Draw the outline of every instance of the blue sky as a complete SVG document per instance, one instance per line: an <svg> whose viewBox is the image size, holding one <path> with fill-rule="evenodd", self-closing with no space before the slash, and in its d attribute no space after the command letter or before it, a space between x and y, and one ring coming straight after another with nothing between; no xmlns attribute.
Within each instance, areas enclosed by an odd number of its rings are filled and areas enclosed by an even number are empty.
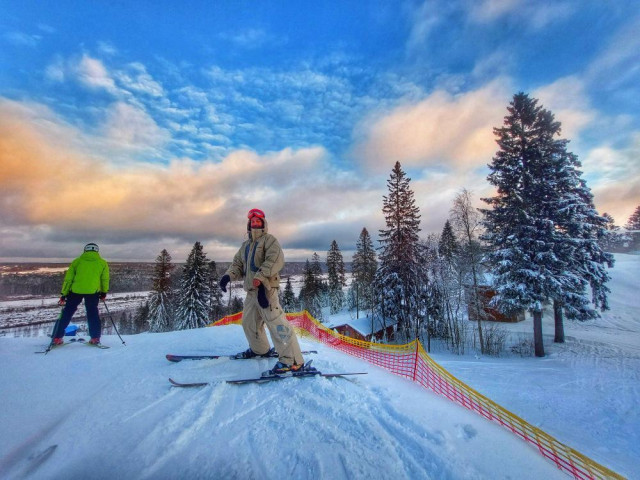
<svg viewBox="0 0 640 480"><path fill-rule="evenodd" d="M106 258L116 260L153 260L163 247L181 262L195 241L201 241L212 259L229 261L243 237L246 210L262 207L289 260L305 260L315 251L323 256L334 238L348 259L364 226L375 237L383 226L382 199L393 164L398 160L409 175L422 216L422 234L441 231L455 194L465 187L477 198L491 194L486 168L496 150L492 128L500 126L512 95L522 90L539 99L560 120L571 151L578 154L599 211L611 213L622 226L640 202L640 2L487 0L481 1L158 2L0 1L0 260L68 260L89 240L99 243Z"/></svg>

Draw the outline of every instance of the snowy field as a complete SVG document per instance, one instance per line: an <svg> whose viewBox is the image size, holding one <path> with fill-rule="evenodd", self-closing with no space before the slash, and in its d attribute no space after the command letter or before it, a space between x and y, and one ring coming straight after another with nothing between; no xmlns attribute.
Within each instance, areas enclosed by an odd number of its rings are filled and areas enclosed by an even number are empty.
<svg viewBox="0 0 640 480"><path fill-rule="evenodd" d="M61 308L58 304L59 298L49 296L25 299L0 301L0 327L2 327L2 334L13 337L50 335L53 325L60 313ZM142 292L110 293L106 300L110 313L115 314L124 311L134 312L146 299L149 293L147 290ZM73 318L72 323L78 323L84 328L86 322L85 307L81 305ZM104 319L108 319L102 302L99 307Z"/></svg>
<svg viewBox="0 0 640 480"><path fill-rule="evenodd" d="M47 344L47 338L0 338L0 381L3 386L0 419L0 478L73 479L131 478L136 479L200 478L205 479L335 479L536 479L569 478L509 431L410 382L309 339L302 340L302 348L318 350L318 354L308 356L322 372L367 371L368 375L343 378L290 379L270 384L235 386L224 383L225 379L251 377L272 366L273 360L234 361L226 359L170 363L163 358L166 353L233 353L247 348L241 327L229 326L168 333L127 336L124 347L116 336L103 336L103 342L113 347L104 351L73 343L45 355L32 353ZM618 255L612 274L611 310L599 322L566 325L567 343L554 345L552 318L545 319L546 358L456 356L434 352L433 357L461 380L568 445L628 478L640 478L640 373L640 277L640 256ZM212 381L211 385L191 390L169 387L168 376L180 381ZM507 327L531 335L531 320Z"/></svg>

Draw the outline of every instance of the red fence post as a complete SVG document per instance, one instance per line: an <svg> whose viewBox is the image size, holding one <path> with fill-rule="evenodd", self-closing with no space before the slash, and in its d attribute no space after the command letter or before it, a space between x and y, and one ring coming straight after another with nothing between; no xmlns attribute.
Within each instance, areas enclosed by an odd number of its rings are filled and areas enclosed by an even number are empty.
<svg viewBox="0 0 640 480"><path fill-rule="evenodd" d="M414 383L416 381L417 369L418 361L419 343L418 339L415 340L416 344L416 348L414 360L413 379Z"/></svg>

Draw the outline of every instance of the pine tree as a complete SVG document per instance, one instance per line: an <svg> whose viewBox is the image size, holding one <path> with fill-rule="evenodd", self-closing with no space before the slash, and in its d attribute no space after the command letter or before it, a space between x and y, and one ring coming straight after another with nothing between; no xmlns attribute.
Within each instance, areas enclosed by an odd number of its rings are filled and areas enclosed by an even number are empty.
<svg viewBox="0 0 640 480"><path fill-rule="evenodd" d="M420 266L419 227L420 221L419 208L415 205L414 194L409 185L410 180L402 169L400 163L396 162L387 184L390 194L383 197L383 211L387 228L380 231L380 268L377 275L378 290L382 291L393 286L393 292L390 296L385 293L385 312L396 320L399 328L404 334L406 339L412 337L414 331L418 331L420 319L412 308L413 295L418 293L420 278ZM396 301L395 305L391 305L390 301Z"/></svg>
<svg viewBox="0 0 640 480"><path fill-rule="evenodd" d="M216 321L223 317L226 309L223 305L222 298L222 292L219 286L219 276L217 272L217 267L216 262L212 260L208 264L208 276L210 296L209 305L209 321Z"/></svg>
<svg viewBox="0 0 640 480"><path fill-rule="evenodd" d="M640 204L635 210L633 214L629 218L627 224L625 225L625 229L629 230L629 234L631 238L631 249L635 250L640 248Z"/></svg>
<svg viewBox="0 0 640 480"><path fill-rule="evenodd" d="M362 228L356 247L356 251L353 256L352 267L353 279L351 291L352 298L358 312L361 307L365 309L373 307L374 299L373 301L374 290L373 285L378 265L376 254L370 235L366 228Z"/></svg>
<svg viewBox="0 0 640 480"><path fill-rule="evenodd" d="M605 231L603 236L597 241L603 250L608 252L617 251L622 245L624 236L621 234L620 229L615 223L613 216L605 212L602 216L604 220L604 225Z"/></svg>
<svg viewBox="0 0 640 480"><path fill-rule="evenodd" d="M182 273L180 288L178 295L176 314L175 329L177 330L198 328L206 325L209 317L210 299L211 295L210 291L208 262L202 246L200 242L196 242L188 257Z"/></svg>
<svg viewBox="0 0 640 480"><path fill-rule="evenodd" d="M120 317L118 323L118 329L121 335L130 335L135 333L133 327L133 317L131 313L124 311Z"/></svg>
<svg viewBox="0 0 640 480"><path fill-rule="evenodd" d="M134 334L137 334L146 331L148 326L149 312L149 302L147 301L139 306L133 319L132 320L132 330Z"/></svg>
<svg viewBox="0 0 640 480"><path fill-rule="evenodd" d="M581 178L580 163L575 155L566 151L567 140L557 141L562 147L554 159L556 163L556 193L559 197L556 208L550 209L549 216L555 223L556 245L556 254L565 264L564 271L569 280L562 288L561 292L553 297L554 302L560 304L569 318L579 320L593 319L600 316L593 306L602 310L609 309L607 296L609 290L606 284L610 278L606 270L606 266L613 267L613 256L602 249L599 242L607 235L607 219L598 214L593 203L593 197L584 179ZM557 323L563 320L556 316L556 341L564 341L563 327ZM590 286L592 299L590 304L584 292Z"/></svg>
<svg viewBox="0 0 640 480"><path fill-rule="evenodd" d="M551 298L574 317L585 318L594 312L585 297L585 286L590 283L595 304L606 309L607 277L603 264L609 259L597 246L597 236L604 223L593 208L590 193L580 175L578 158L566 150L567 141L554 138L560 133L560 123L555 121L553 114L539 106L536 100L523 93L515 94L502 128L494 129L500 149L493 158L489 182L497 188L497 196L483 200L493 208L484 211L486 232L483 238L493 247L489 257L494 267L497 292L494 302L504 313L513 313L524 308L531 311L534 318L534 339L536 356L544 356L542 337L542 304Z"/></svg>
<svg viewBox="0 0 640 480"><path fill-rule="evenodd" d="M229 310L228 314L233 314L244 311L243 310L244 304L242 298L236 297L234 296L231 301L229 306Z"/></svg>
<svg viewBox="0 0 640 480"><path fill-rule="evenodd" d="M639 230L640 232L640 205L638 206L637 206L634 212L629 218L627 223L625 227L629 230Z"/></svg>
<svg viewBox="0 0 640 480"><path fill-rule="evenodd" d="M172 326L173 309L172 302L172 296L171 273L174 268L171 256L164 248L156 259L156 263L154 269L153 286L149 298L149 328L151 332L165 332L170 330Z"/></svg>
<svg viewBox="0 0 640 480"><path fill-rule="evenodd" d="M509 114L505 119L503 127L494 129L500 149L493 158L489 182L497 188L497 196L485 200L493 209L484 211L487 231L485 238L493 248L490 258L495 268L495 283L497 294L494 300L505 313L512 313L522 309L529 309L534 315L534 339L536 356L544 356L544 348L542 340L542 304L553 294L557 282L555 273L562 266L553 252L554 239L553 224L546 216L548 207L540 208L543 200L556 198L552 191L555 186L552 182L547 182L551 169L546 147L552 150L553 137L558 127L548 113L538 106L535 100L520 92L516 95L508 108Z"/></svg>
<svg viewBox="0 0 640 480"><path fill-rule="evenodd" d="M308 259L305 264L303 286L300 292L300 301L302 308L308 311L317 320L322 321L323 292L323 288L321 276L322 273L318 254L314 252L311 263Z"/></svg>
<svg viewBox="0 0 640 480"><path fill-rule="evenodd" d="M438 253L447 263L452 264L459 249L458 241L456 239L453 229L449 220L446 221L442 231L438 245Z"/></svg>
<svg viewBox="0 0 640 480"><path fill-rule="evenodd" d="M285 286L282 301L282 307L285 312L293 312L297 311L297 304L294 291L293 290L291 282L291 277L288 277Z"/></svg>
<svg viewBox="0 0 640 480"><path fill-rule="evenodd" d="M336 241L333 240L329 249L326 262L328 270L328 288L330 311L331 314L335 314L342 310L345 299L342 287L346 286L346 279L345 268L342 254Z"/></svg>

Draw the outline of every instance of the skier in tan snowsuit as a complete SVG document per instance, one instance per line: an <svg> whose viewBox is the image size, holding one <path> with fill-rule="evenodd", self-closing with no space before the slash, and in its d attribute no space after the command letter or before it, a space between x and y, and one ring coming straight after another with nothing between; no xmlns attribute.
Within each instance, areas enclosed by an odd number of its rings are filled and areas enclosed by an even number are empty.
<svg viewBox="0 0 640 480"><path fill-rule="evenodd" d="M236 358L251 358L257 356L274 356L265 332L264 325L268 328L272 341L278 356L278 361L274 367L264 374L284 374L301 370L304 366L304 361L294 328L288 321L280 304L278 294L280 279L280 272L284 265L284 254L276 238L268 232L268 227L264 212L258 209L251 209L248 214L248 238L235 255L232 263L220 280L220 287L225 293L228 282L244 279L244 289L247 293L243 310L242 325L250 348L236 355Z"/></svg>

